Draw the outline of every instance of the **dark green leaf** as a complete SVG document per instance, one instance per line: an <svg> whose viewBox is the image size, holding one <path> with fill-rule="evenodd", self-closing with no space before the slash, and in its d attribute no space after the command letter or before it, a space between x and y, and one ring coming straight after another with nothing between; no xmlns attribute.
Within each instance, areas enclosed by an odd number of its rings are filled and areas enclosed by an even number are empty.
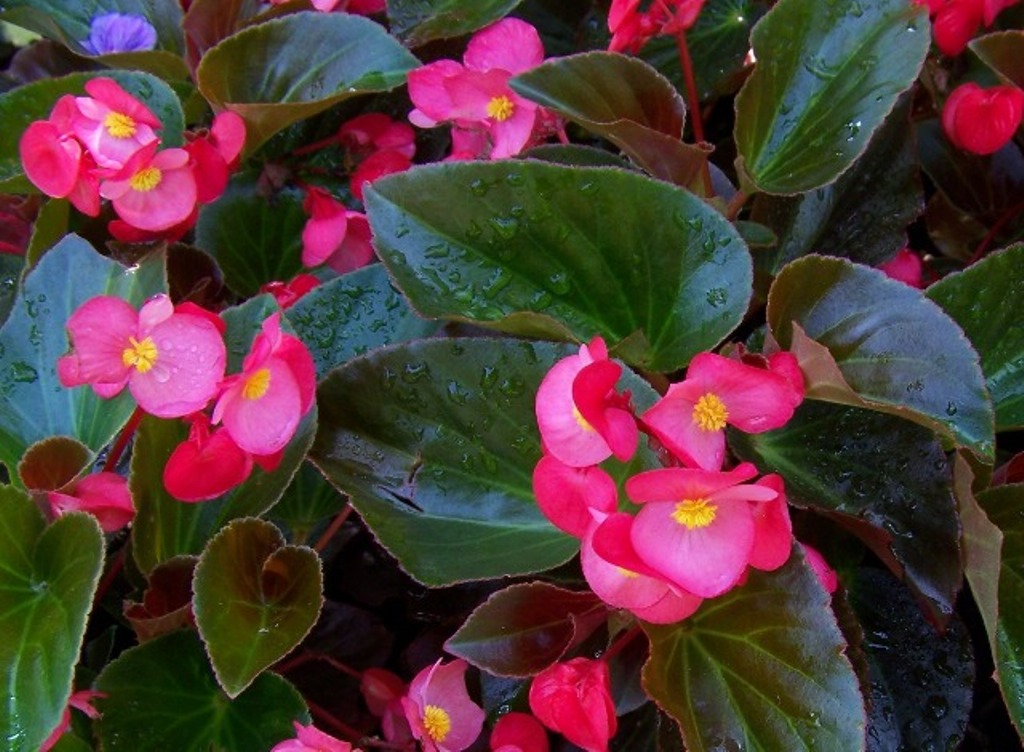
<svg viewBox="0 0 1024 752"><path fill-rule="evenodd" d="M467 620L445 644L447 651L494 675L526 678L535 675L563 657L565 653L586 638L607 617L607 607L593 593L569 591L543 582L533 582L513 585L494 594L473 612Z"/></svg>
<svg viewBox="0 0 1024 752"><path fill-rule="evenodd" d="M520 94L562 115L612 142L652 176L686 187L698 177L708 155L705 150L681 142L686 109L682 99L672 84L655 70L640 60L613 53L591 52L551 60L510 80L510 87Z"/></svg>
<svg viewBox="0 0 1024 752"><path fill-rule="evenodd" d="M893 107L898 96L913 84L928 52L930 37L925 8L900 0L835 0L823 7L818 0L781 0L754 28L751 39L758 64L737 97L735 137L742 171L759 191L790 195L830 184L858 158Z"/></svg>
<svg viewBox="0 0 1024 752"><path fill-rule="evenodd" d="M730 443L741 457L754 461L762 471L779 473L785 479L788 498L796 504L834 516L844 522L897 573L902 572L915 592L924 599L937 622L949 619L961 581L958 522L952 493L950 468L941 446L930 431L907 421L873 411L810 401L804 403L785 427L762 434L745 434L730 430Z"/></svg>
<svg viewBox="0 0 1024 752"><path fill-rule="evenodd" d="M410 48L418 46L432 40L456 37L471 33L501 19L517 6L522 0L390 0L387 5L387 12L392 32Z"/></svg>
<svg viewBox="0 0 1024 752"><path fill-rule="evenodd" d="M164 287L162 255L156 254L130 270L96 253L88 243L76 236L69 236L43 257L26 279L16 298L14 308L0 332L0 459L12 472L29 445L53 435L63 435L76 438L95 452L105 445L127 420L135 405L127 390L112 400L101 399L87 386L68 389L61 386L56 373L56 360L69 350L65 324L73 311L90 298L103 294L118 296L137 306Z"/></svg>
<svg viewBox="0 0 1024 752"><path fill-rule="evenodd" d="M308 634L320 613L323 579L320 561L315 551L307 547L287 546L279 530L272 524L248 517L231 522L210 541L197 564L193 582L195 619L219 683L231 699L237 697L265 669L286 655Z"/></svg>
<svg viewBox="0 0 1024 752"><path fill-rule="evenodd" d="M378 263L332 280L314 289L286 311L286 317L309 349L316 363L318 379L323 379L329 371L352 358L386 345L431 336L441 327L437 322L423 320L414 314L406 301L392 286L385 267Z"/></svg>
<svg viewBox="0 0 1024 752"><path fill-rule="evenodd" d="M24 493L8 486L0 487L0 677L7 692L0 708L0 733L8 750L36 750L59 722L72 690L73 673L85 633L86 621L102 568L104 547L102 533L94 517L83 513L66 514L47 527L38 509Z"/></svg>
<svg viewBox="0 0 1024 752"><path fill-rule="evenodd" d="M272 518L282 523L289 532L292 542L299 544L309 542L309 537L317 523L342 511L347 499L325 480L321 474L309 463L303 463L279 502L273 508Z"/></svg>
<svg viewBox="0 0 1024 752"><path fill-rule="evenodd" d="M924 209L917 159L908 117L910 100L905 97L904 104L897 107L871 140L865 153L834 184L794 197L758 195L752 218L771 227L780 239L774 251L755 254L755 263L768 274L774 275L787 263L803 255L816 252L846 258L869 265L877 265L890 259L906 242L906 228Z"/></svg>
<svg viewBox="0 0 1024 752"><path fill-rule="evenodd" d="M193 631L177 631L127 651L107 666L97 680L96 688L107 695L95 703L103 715L97 723L102 748L107 752L138 752L144 750L267 750L279 741L294 736L293 719L308 724L309 718L302 697L287 681L271 672L257 678L250 688L233 700L229 699L217 684L198 636Z"/></svg>
<svg viewBox="0 0 1024 752"><path fill-rule="evenodd" d="M586 339L600 333L625 361L653 370L670 371L685 365L695 353L714 347L742 320L750 297L751 259L737 232L722 216L688 192L636 174L605 168L571 168L534 162L474 163L427 166L381 179L367 190L367 207L378 253L417 311L426 316L459 318L520 334Z"/></svg>
<svg viewBox="0 0 1024 752"><path fill-rule="evenodd" d="M379 540L417 580L432 585L540 571L567 561L578 549L577 541L554 528L539 511L532 492L532 471L541 455L533 408L536 387L556 359L570 352L546 344L476 338L423 341L377 350L351 360L333 372L321 385L317 397L322 410L320 429L310 457L333 484L346 493ZM629 385L643 390L643 383L634 378Z"/></svg>
<svg viewBox="0 0 1024 752"><path fill-rule="evenodd" d="M189 67L194 71L205 52L235 32L243 20L251 18L258 13L262 4L257 0L192 0L185 14L182 24L186 39L187 59Z"/></svg>
<svg viewBox="0 0 1024 752"><path fill-rule="evenodd" d="M269 201L256 192L256 174L244 173L233 178L224 194L215 202L201 207L196 229L196 245L215 257L224 274L226 284L239 295L254 296L263 284L273 281L287 281L301 270L302 231L307 218L298 195L288 192L279 192Z"/></svg>
<svg viewBox="0 0 1024 752"><path fill-rule="evenodd" d="M0 326L6 320L14 304L19 279L25 266L25 258L14 254L0 254Z"/></svg>
<svg viewBox="0 0 1024 752"><path fill-rule="evenodd" d="M968 45L975 54L1004 80L1020 88L1024 88L1024 30L1012 29L979 36L970 41Z"/></svg>
<svg viewBox="0 0 1024 752"><path fill-rule="evenodd" d="M870 677L868 749L879 752L895 749L919 750L936 749L955 749L963 739L973 697L974 664L969 633L956 615L941 632L926 621L911 597L898 581L882 570L861 568L845 582L850 601L865 632L864 649L868 660Z"/></svg>
<svg viewBox="0 0 1024 752"><path fill-rule="evenodd" d="M114 79L128 92L141 100L164 125L159 134L165 147L181 145L184 118L178 97L166 83L147 73L118 70L107 70L96 73L77 73L59 78L42 79L16 88L0 97L0 119L5 125L0 131L0 184L5 192L31 192L36 190L23 174L18 144L23 133L33 121L47 119L56 101L64 94L86 95L84 85L89 79L102 76Z"/></svg>
<svg viewBox="0 0 1024 752"><path fill-rule="evenodd" d="M213 104L230 108L245 119L247 127L246 148L250 153L275 133L298 120L310 117L346 99L361 93L387 91L403 83L407 71L417 66L418 61L379 25L361 16L300 12L247 28L225 39L207 52L196 70L200 90Z"/></svg>
<svg viewBox="0 0 1024 752"><path fill-rule="evenodd" d="M45 252L57 244L68 232L71 208L69 200L63 199L50 199L43 204L34 224L29 246L26 251L25 260L29 265L34 266Z"/></svg>
<svg viewBox="0 0 1024 752"><path fill-rule="evenodd" d="M617 167L623 169L632 169L631 165L627 160L604 149L577 144L543 144L532 148L522 154L523 158L535 159L567 166L588 167Z"/></svg>
<svg viewBox="0 0 1024 752"><path fill-rule="evenodd" d="M835 258L809 256L787 265L773 283L768 304L768 321L777 342L797 355L808 381L808 396L892 413L947 434L981 458L991 458L994 444L993 414L977 355L956 323L918 291L887 277L884 273Z"/></svg>
<svg viewBox="0 0 1024 752"><path fill-rule="evenodd" d="M1018 606L1024 602L1024 485L1011 485L991 489L979 495L979 501L991 520L1003 532L1002 564L998 588L999 616L996 628L996 650L995 655L996 673L1010 717L1020 735L1024 736L1024 612Z"/></svg>
<svg viewBox="0 0 1024 752"><path fill-rule="evenodd" d="M1019 375L1024 368L1024 309L1016 305L1007 305L1007 301L1024 300L1024 244L1019 244L988 257L957 274L950 274L927 289L927 296L940 305L962 328L981 358L981 364L995 411L996 431L1024 428L1024 379Z"/></svg>
<svg viewBox="0 0 1024 752"><path fill-rule="evenodd" d="M746 584L702 605L695 615L675 626L643 625L651 641L651 656L643 671L644 686L658 705L679 721L688 751L735 749L784 750L818 749L839 752L863 750L866 716L855 673L843 652L846 646L829 606L828 595L796 550L784 568L771 573L752 572Z"/></svg>

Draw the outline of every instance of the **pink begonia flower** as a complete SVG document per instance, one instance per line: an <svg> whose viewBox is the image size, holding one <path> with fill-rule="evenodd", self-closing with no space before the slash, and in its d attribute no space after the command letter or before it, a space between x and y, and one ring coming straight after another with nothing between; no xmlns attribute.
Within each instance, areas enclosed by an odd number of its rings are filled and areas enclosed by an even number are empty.
<svg viewBox="0 0 1024 752"><path fill-rule="evenodd" d="M828 564L818 550L812 547L807 544L801 543L807 562L824 588L828 593L833 594L838 588L838 577L835 571Z"/></svg>
<svg viewBox="0 0 1024 752"><path fill-rule="evenodd" d="M342 741L319 730L312 725L305 726L293 720L296 736L278 743L269 752L360 752L348 742Z"/></svg>
<svg viewBox="0 0 1024 752"><path fill-rule="evenodd" d="M163 473L164 487L172 497L185 502L196 502L214 499L244 482L251 474L254 464L252 455L239 447L223 427L211 432L208 418L202 412L192 416L189 437L175 448L166 462Z"/></svg>
<svg viewBox="0 0 1024 752"><path fill-rule="evenodd" d="M75 98L76 111L72 119L72 130L101 168L121 169L138 150L157 141L155 130L161 128L161 122L144 104L129 94L111 78L93 78L85 83L85 90L91 96Z"/></svg>
<svg viewBox="0 0 1024 752"><path fill-rule="evenodd" d="M902 282L911 287L919 289L924 288L923 277L923 262L920 256L909 248L904 247L890 260L882 264L878 268L891 278Z"/></svg>
<svg viewBox="0 0 1024 752"><path fill-rule="evenodd" d="M581 657L553 665L535 676L529 689L529 703L532 713L548 728L558 733L587 752L607 752L609 740L615 735L617 728L615 709L610 692L610 673L606 662Z"/></svg>
<svg viewBox="0 0 1024 752"><path fill-rule="evenodd" d="M582 538L590 527L597 514L602 517L616 511L618 498L617 487L610 475L598 466L576 467L569 466L550 455L546 455L536 464L533 475L533 489L540 509L555 526L572 535Z"/></svg>
<svg viewBox="0 0 1024 752"><path fill-rule="evenodd" d="M469 698L465 683L465 675L468 665L464 660L459 659L443 665L441 659L420 671L410 684L407 696L401 701L413 735L421 744L424 752L460 752L470 746L481 733L485 712Z"/></svg>
<svg viewBox="0 0 1024 752"><path fill-rule="evenodd" d="M665 34L674 34L688 30L694 25L703 7L705 0L653 0L646 11L639 10L640 0L612 0L608 17L608 28L612 35L609 50L613 52L629 52L635 54L654 36Z"/></svg>
<svg viewBox="0 0 1024 752"><path fill-rule="evenodd" d="M284 310L288 309L310 291L320 285L320 280L311 274L301 273L288 282L273 281L266 283L260 287L260 291L272 294L278 305Z"/></svg>
<svg viewBox="0 0 1024 752"><path fill-rule="evenodd" d="M755 525L751 502L771 501L777 497L777 491L765 485L742 484L758 473L751 463L743 463L728 473L680 468L667 468L643 472L628 479L625 488L631 500L644 506L634 519L630 535L633 546L642 561L659 574L686 591L705 598L718 596L735 586L745 571L755 542Z"/></svg>
<svg viewBox="0 0 1024 752"><path fill-rule="evenodd" d="M396 746L412 741L413 737L402 706L402 698L407 694L407 686L403 680L391 671L378 668L368 668L361 673L360 690L371 713L381 719L381 730L386 741Z"/></svg>
<svg viewBox="0 0 1024 752"><path fill-rule="evenodd" d="M99 395L110 398L120 392L126 384L142 410L158 417L176 418L201 410L217 393L225 370L226 350L220 331L207 317L176 311L169 298L162 294L152 298L137 312L127 302L112 296L97 296L87 301L72 314L66 325L73 351L58 360L57 370L61 383L67 387L89 384Z"/></svg>
<svg viewBox="0 0 1024 752"><path fill-rule="evenodd" d="M192 159L186 150L176 148L157 151L158 143L154 142L137 151L116 174L100 183L100 195L111 200L114 210L121 219L138 229L157 232L168 229L186 220L195 211L198 195L195 179L190 163Z"/></svg>
<svg viewBox="0 0 1024 752"><path fill-rule="evenodd" d="M292 438L302 418L313 406L316 384L315 365L307 348L297 337L283 333L280 326L281 313L276 312L263 321L262 330L254 339L249 353L243 362L242 372L224 379L223 391L214 408L212 422L222 424L239 447L255 455L272 455L283 449Z"/></svg>
<svg viewBox="0 0 1024 752"><path fill-rule="evenodd" d="M628 395L618 395L613 388L621 373L621 367L608 359L606 346L602 338L596 337L587 345L581 345L579 354L559 360L545 376L538 389L535 402L535 410L542 441L546 451L568 466L581 467L599 463L613 455L624 461L632 456L637 448L639 433L634 417L628 407Z"/></svg>
<svg viewBox="0 0 1024 752"><path fill-rule="evenodd" d="M775 499L753 503L753 512L755 531L754 543L750 554L749 565L757 570L772 571L780 567L788 560L792 547L792 523L790 518L783 480L778 474L765 475L757 481L755 485L762 485L778 492Z"/></svg>
<svg viewBox="0 0 1024 752"><path fill-rule="evenodd" d="M350 176L350 189L354 197L359 201L363 201L363 192L366 184L371 184L378 179L387 175L394 174L408 170L412 165L410 158L395 150L380 150L366 157L356 168Z"/></svg>
<svg viewBox="0 0 1024 752"><path fill-rule="evenodd" d="M395 121L383 113L367 113L346 121L338 130L338 141L358 157L365 157L377 151L396 151L411 160L415 153L415 131L407 123Z"/></svg>
<svg viewBox="0 0 1024 752"><path fill-rule="evenodd" d="M372 233L367 216L363 213L352 211L346 211L347 227L345 238L331 256L326 259L326 264L336 272L341 275L365 266L376 258L372 243Z"/></svg>
<svg viewBox="0 0 1024 752"><path fill-rule="evenodd" d="M503 715L497 720L491 734L489 741L491 752L549 752L550 747L546 731L540 722L533 716L526 713L516 712L510 712Z"/></svg>
<svg viewBox="0 0 1024 752"><path fill-rule="evenodd" d="M67 488L60 491L50 491L47 495L52 515L58 516L71 511L83 511L92 514L98 521L105 532L114 532L126 526L135 517L135 509L127 481L123 476L110 472L100 472L85 476Z"/></svg>
<svg viewBox="0 0 1024 752"><path fill-rule="evenodd" d="M70 709L74 708L82 712L91 719L97 719L102 714L91 704L94 699L107 697L105 693L89 690L81 690L72 693L64 710L61 719L58 724L39 748L39 752L48 752L55 746L62 736L71 727L71 718Z"/></svg>
<svg viewBox="0 0 1024 752"><path fill-rule="evenodd" d="M313 267L324 263L340 246L345 239L348 223L346 207L326 191L316 187L308 187L303 204L303 209L309 217L302 230L302 262L304 266Z"/></svg>
<svg viewBox="0 0 1024 752"><path fill-rule="evenodd" d="M949 140L957 147L978 155L994 154L1010 142L1024 118L1024 91L1012 85L1000 85L984 89L972 81L957 87L945 102L942 112L942 126Z"/></svg>
<svg viewBox="0 0 1024 752"><path fill-rule="evenodd" d="M488 136L491 146L490 159L500 159L516 155L529 143L536 123L538 106L515 93L507 84L510 78L540 64L544 57L543 45L535 28L526 22L513 18L505 18L476 33L468 44L461 64L451 60L439 60L408 73L408 90L414 106L408 117L414 125L429 128L450 120L457 128L481 130Z"/></svg>
<svg viewBox="0 0 1024 752"><path fill-rule="evenodd" d="M769 368L763 369L711 353L701 353L692 360L684 381L671 385L665 395L640 418L661 443L686 464L709 470L721 469L725 454L725 425L731 425L748 433L759 433L781 427L788 421L803 398L802 382L798 390L793 381L800 372L791 353L779 353L767 362Z"/></svg>
<svg viewBox="0 0 1024 752"><path fill-rule="evenodd" d="M225 111L216 116L210 129L202 129L197 132L186 132L187 143L184 148L190 154L190 162L197 188L197 202L201 204L209 203L217 199L226 188L231 171L237 166L238 160L246 138L245 122L235 112Z"/></svg>
<svg viewBox="0 0 1024 752"><path fill-rule="evenodd" d="M581 546L581 563L584 575L593 592L606 603L614 607L627 609L639 618L652 623L675 623L693 614L701 604L703 599L669 582L640 559L630 538L634 518L624 513L617 513L597 521L592 525Z"/></svg>

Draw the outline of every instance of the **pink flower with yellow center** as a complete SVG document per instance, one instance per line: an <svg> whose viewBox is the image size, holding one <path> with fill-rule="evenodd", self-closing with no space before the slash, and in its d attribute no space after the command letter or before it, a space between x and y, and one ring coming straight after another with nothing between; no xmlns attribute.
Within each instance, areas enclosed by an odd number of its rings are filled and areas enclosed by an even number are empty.
<svg viewBox="0 0 1024 752"><path fill-rule="evenodd" d="M141 230L156 232L167 230L187 220L195 209L197 201L197 189L188 151L176 148L157 151L157 141L137 151L119 171L100 185L100 195L110 200L117 215L128 224Z"/></svg>
<svg viewBox="0 0 1024 752"><path fill-rule="evenodd" d="M670 386L665 395L641 417L642 422L661 443L687 465L713 470L721 469L725 453L725 426L730 425L749 433L759 433L781 427L788 421L803 398L803 380L794 356L789 353L778 353L765 361L766 369L711 353L702 353L692 360L684 381Z"/></svg>
<svg viewBox="0 0 1024 752"><path fill-rule="evenodd" d="M485 712L469 698L465 683L465 673L469 665L461 659L442 665L440 658L436 663L420 671L410 684L407 696L401 699L405 714L413 735L420 743L424 752L460 752L472 744L481 733Z"/></svg>
<svg viewBox="0 0 1024 752"><path fill-rule="evenodd" d="M119 170L141 148L158 140L154 130L161 128L161 122L144 104L129 94L112 79L100 77L86 82L85 89L90 96L76 98L77 111L72 119L72 129L75 135L90 153L99 167Z"/></svg>
<svg viewBox="0 0 1024 752"><path fill-rule="evenodd" d="M201 410L217 393L225 370L226 350L220 330L208 317L187 312L176 312L169 298L162 294L151 299L137 312L127 302L112 296L97 296L87 301L72 314L66 325L73 351L58 360L57 370L61 383L67 387L89 384L100 395L108 398L117 394L126 386L143 410L158 417L176 418Z"/></svg>

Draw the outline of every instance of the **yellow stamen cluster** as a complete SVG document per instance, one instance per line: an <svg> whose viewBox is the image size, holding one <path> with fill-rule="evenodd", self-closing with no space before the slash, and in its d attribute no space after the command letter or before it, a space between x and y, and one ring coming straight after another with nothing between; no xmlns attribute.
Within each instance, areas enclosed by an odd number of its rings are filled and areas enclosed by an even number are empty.
<svg viewBox="0 0 1024 752"><path fill-rule="evenodd" d="M271 382L271 371L267 368L261 368L256 371L246 378L245 382L242 389L242 397L248 400L254 400L262 398L268 390Z"/></svg>
<svg viewBox="0 0 1024 752"><path fill-rule="evenodd" d="M133 337L129 337L129 346L122 351L122 362L127 367L133 367L140 373L146 373L152 369L158 358L158 350L151 338L147 337L140 342Z"/></svg>
<svg viewBox="0 0 1024 752"><path fill-rule="evenodd" d="M162 180L162 171L155 167L150 166L140 170L130 178L129 184L133 190L140 192L147 192L152 190L158 186Z"/></svg>
<svg viewBox="0 0 1024 752"><path fill-rule="evenodd" d="M424 729L430 738L434 741L440 743L447 737L451 729L451 720L450 716L444 709L434 705L427 705L424 709L422 721Z"/></svg>
<svg viewBox="0 0 1024 752"><path fill-rule="evenodd" d="M125 139L133 137L136 133L137 127L136 123L133 118L126 114L118 112L111 111L104 118L103 125L109 135L118 139Z"/></svg>
<svg viewBox="0 0 1024 752"><path fill-rule="evenodd" d="M488 116L500 122L507 120L512 116L515 110L515 106L511 99L503 94L492 98L488 103L486 109Z"/></svg>
<svg viewBox="0 0 1024 752"><path fill-rule="evenodd" d="M727 408L720 398L713 393L709 392L699 398L694 407L692 417L694 423L703 431L720 431L726 426L729 415Z"/></svg>
<svg viewBox="0 0 1024 752"><path fill-rule="evenodd" d="M717 507L704 498L697 499L685 499L677 503L671 516L676 522L690 530L707 527L715 520Z"/></svg>

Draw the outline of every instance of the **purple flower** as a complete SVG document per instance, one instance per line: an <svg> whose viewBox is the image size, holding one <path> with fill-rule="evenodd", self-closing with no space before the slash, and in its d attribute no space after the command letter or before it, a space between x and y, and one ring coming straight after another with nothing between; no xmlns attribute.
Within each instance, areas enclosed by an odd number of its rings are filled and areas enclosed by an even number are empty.
<svg viewBox="0 0 1024 752"><path fill-rule="evenodd" d="M116 12L96 16L92 21L89 39L82 42L82 47L88 52L95 55L150 50L156 46L157 37L155 28L142 16L130 14L121 14Z"/></svg>

